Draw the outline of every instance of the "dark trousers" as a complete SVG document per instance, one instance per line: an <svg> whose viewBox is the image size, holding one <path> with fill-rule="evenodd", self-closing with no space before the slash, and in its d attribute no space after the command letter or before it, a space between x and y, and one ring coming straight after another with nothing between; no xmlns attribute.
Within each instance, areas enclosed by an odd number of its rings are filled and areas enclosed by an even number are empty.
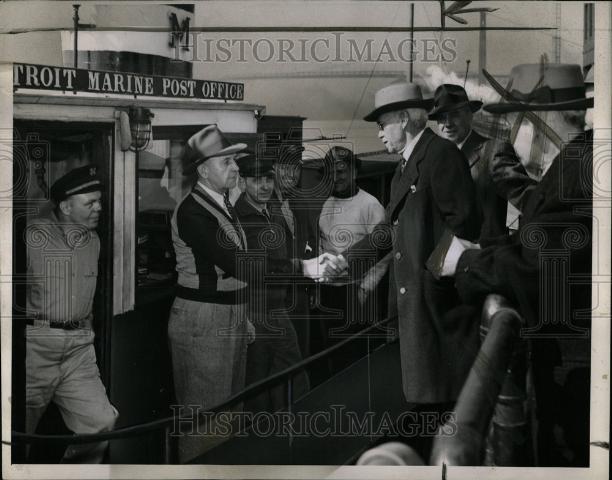
<svg viewBox="0 0 612 480"><path fill-rule="evenodd" d="M256 339L248 348L247 354L246 385L262 380L271 375L293 366L302 360L295 329L291 321L285 312L281 310L276 310L264 315L258 315L252 319L256 332ZM267 390L245 402L245 410L255 412L265 411L272 412L280 410L287 405L288 399L286 383ZM305 371L295 375L292 379L293 386L292 397L294 401L309 391L309 380Z"/></svg>
<svg viewBox="0 0 612 480"><path fill-rule="evenodd" d="M358 285L349 284L340 286L324 285L319 285L319 303L316 307L319 326L320 342L320 350L326 349L344 340L379 320L378 314L374 311L375 303L370 299L363 304L358 301ZM367 348L367 339L363 337L352 341L331 355L328 362L329 373L334 374L344 369L368 353Z"/></svg>

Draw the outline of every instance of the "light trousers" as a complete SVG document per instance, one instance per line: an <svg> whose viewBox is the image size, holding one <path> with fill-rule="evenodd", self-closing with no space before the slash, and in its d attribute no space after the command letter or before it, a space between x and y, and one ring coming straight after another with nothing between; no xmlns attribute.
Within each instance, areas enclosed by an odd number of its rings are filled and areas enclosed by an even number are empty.
<svg viewBox="0 0 612 480"><path fill-rule="evenodd" d="M176 398L179 406L185 408L187 415L196 410L204 411L221 403L244 388L247 345L246 305L231 305L206 303L183 299L177 297L172 305L168 327L169 344L171 354ZM189 461L205 451L211 439L196 429L196 424L191 429L187 422L182 422L183 433L179 439L179 458L181 462Z"/></svg>
<svg viewBox="0 0 612 480"><path fill-rule="evenodd" d="M91 329L67 330L51 328L44 326L27 326L26 333L26 433L34 433L39 422L50 402L54 402L58 407L67 427L76 434L93 434L111 430L115 424L119 412L109 402L98 368L93 344L94 334ZM98 442L86 444L71 445L67 448L62 463L101 463L109 442Z"/></svg>

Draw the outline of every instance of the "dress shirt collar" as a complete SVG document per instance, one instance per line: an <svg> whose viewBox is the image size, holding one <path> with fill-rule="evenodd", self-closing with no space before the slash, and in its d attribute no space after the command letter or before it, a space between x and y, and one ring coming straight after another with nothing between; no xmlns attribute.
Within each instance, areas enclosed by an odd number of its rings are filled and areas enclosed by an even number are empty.
<svg viewBox="0 0 612 480"><path fill-rule="evenodd" d="M418 134L414 136L412 140L408 143L402 152L402 156L403 158L406 163L409 159L416 145L420 139L422 135L425 130L425 128L423 128Z"/></svg>
<svg viewBox="0 0 612 480"><path fill-rule="evenodd" d="M212 198L227 214L231 216L225 205L224 196L221 194L204 185L202 182L198 181L197 184Z"/></svg>

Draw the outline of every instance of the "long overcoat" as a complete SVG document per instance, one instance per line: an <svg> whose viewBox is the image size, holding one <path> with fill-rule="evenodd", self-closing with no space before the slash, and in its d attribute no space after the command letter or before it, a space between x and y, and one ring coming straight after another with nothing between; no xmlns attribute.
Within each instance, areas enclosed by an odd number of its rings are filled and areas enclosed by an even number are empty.
<svg viewBox="0 0 612 480"><path fill-rule="evenodd" d="M573 466L588 466L589 441L590 343L592 266L597 267L599 258L592 255L593 219L593 174L596 169L593 147L593 130L582 133L565 145L540 182L531 192L526 200L518 232L514 235L500 239L483 250L469 250L463 253L457 265L456 284L462 299L467 303L480 304L487 294L502 294L515 305L526 323L520 337L529 340L540 433L540 457L543 464L550 464L547 456L555 447L554 423L561 425L566 441L574 455Z"/></svg>
<svg viewBox="0 0 612 480"><path fill-rule="evenodd" d="M480 220L476 212L474 186L466 159L454 144L437 136L427 127L417 143L403 171L400 162L392 180L390 201L386 209L387 225L377 229L350 253L355 256L368 242L380 252L386 242L392 244L393 260L391 268L389 296L389 313L398 317L403 389L406 399L410 403L442 403L456 400L475 357L478 346L478 318L474 316L474 307L460 307L452 278L435 279L426 267L426 262L446 230L463 239L474 240L479 236Z"/></svg>

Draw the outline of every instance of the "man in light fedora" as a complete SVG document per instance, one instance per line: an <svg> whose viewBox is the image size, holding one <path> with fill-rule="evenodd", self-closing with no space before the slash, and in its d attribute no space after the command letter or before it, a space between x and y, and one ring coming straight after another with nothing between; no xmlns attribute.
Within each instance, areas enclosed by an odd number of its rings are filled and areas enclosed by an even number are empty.
<svg viewBox="0 0 612 480"><path fill-rule="evenodd" d="M178 279L175 300L171 308L168 330L176 396L182 425L188 424L197 414L221 403L244 388L247 342L253 340L255 330L246 315L249 271L247 251L247 239L233 206L229 200L229 190L236 186L239 170L235 160L237 155L246 148L246 144L231 144L215 124L201 130L188 139L186 150L186 170L197 172L197 184L175 209L171 223L172 237L176 256ZM324 257L303 261L292 259L278 259L266 257L266 271L290 274L296 272L314 278ZM181 462L190 460L203 450L205 438L196 432L197 424L195 420L179 440L179 454Z"/></svg>
<svg viewBox="0 0 612 480"><path fill-rule="evenodd" d="M175 300L171 308L168 331L176 398L179 405L184 409L189 405L196 405L203 410L218 404L243 388L249 325L245 314L246 284L236 277L236 253L246 249L246 239L229 201L228 192L236 183L239 174L234 156L246 148L245 144L230 144L215 124L201 130L189 138L185 150L185 173L197 173L197 183L175 210L171 222L172 236L177 263L176 268L178 275ZM189 460L199 454L202 437L181 437L179 444L179 457L181 461ZM198 412L183 411L178 413L185 417Z"/></svg>
<svg viewBox="0 0 612 480"><path fill-rule="evenodd" d="M400 154L400 160L391 183L390 201L386 208L386 221L344 254L351 276L359 269L358 261L365 251L375 249L380 258L391 249L394 257L390 267L389 314L398 318L403 391L408 404L407 409L414 413L409 424L399 426L406 435L406 439L427 462L436 425L444 422L447 414L452 409L475 357L478 346L478 324L457 310L458 298L452 279L436 279L425 267L428 259L441 239L453 235L466 241L475 241L479 234L480 224L475 204L475 190L468 166L463 155L453 143L436 135L426 124L431 101L423 99L420 87L413 83L395 83L378 91L375 96L375 109L363 119L378 123L378 135L389 153ZM416 425L433 414L436 418L428 432L418 428L418 436L414 435Z"/></svg>
<svg viewBox="0 0 612 480"><path fill-rule="evenodd" d="M590 323L591 299L591 274L592 202L594 165L592 131L583 132L585 111L593 105L593 99L586 97L582 73L579 65L561 64L524 64L513 67L510 76L512 90L504 94L509 101L485 106L485 110L495 114L528 111L546 112L546 123L564 143L545 175L526 200L517 234L511 237L502 237L495 244L481 250L467 249L459 257L447 258L442 274L454 275L457 288L464 301L478 304L490 293L501 294L513 303L524 318L527 328L522 330L522 336L529 339L535 391L537 402L538 434L538 455L541 466L559 466L568 464L567 456L560 451L554 430L562 431L572 466L588 466L589 439Z"/></svg>
<svg viewBox="0 0 612 480"><path fill-rule="evenodd" d="M440 135L456 144L464 154L467 161L475 184L477 196L477 207L482 218L482 224L479 237L480 241L506 234L507 201L520 210L525 192L537 184L527 173L510 143L485 137L473 129L473 114L481 108L483 102L476 100L470 100L463 86L451 84L442 84L434 91L433 106L428 115L429 119L437 122Z"/></svg>

